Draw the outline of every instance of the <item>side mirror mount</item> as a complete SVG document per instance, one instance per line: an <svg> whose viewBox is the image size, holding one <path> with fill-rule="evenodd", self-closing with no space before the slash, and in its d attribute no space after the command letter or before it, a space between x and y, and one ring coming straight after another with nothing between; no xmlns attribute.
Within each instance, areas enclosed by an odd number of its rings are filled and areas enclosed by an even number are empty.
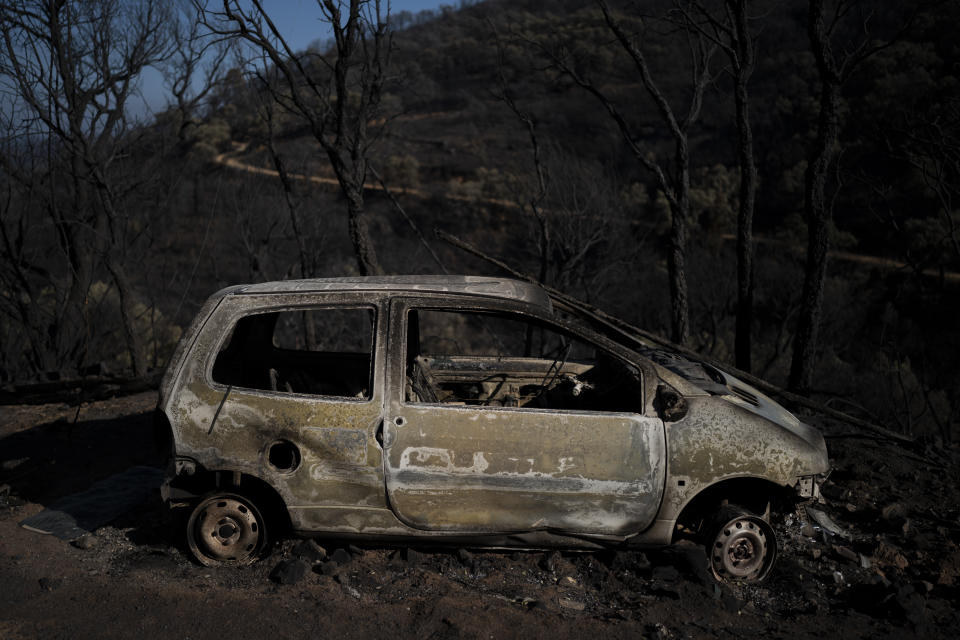
<svg viewBox="0 0 960 640"><path fill-rule="evenodd" d="M683 419L686 415L688 411L688 406L684 397L672 388L664 384L658 385L654 401L654 407L661 419L667 422L676 422Z"/></svg>

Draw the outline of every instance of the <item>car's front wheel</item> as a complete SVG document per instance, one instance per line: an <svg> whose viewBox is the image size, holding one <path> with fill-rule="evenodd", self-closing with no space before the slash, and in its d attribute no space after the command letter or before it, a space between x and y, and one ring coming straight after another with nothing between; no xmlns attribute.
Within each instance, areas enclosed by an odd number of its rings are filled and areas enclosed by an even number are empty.
<svg viewBox="0 0 960 640"><path fill-rule="evenodd" d="M754 582L762 580L768 575L775 561L777 550L776 538L772 527L765 520L741 507L733 505L724 505L717 512L713 520L713 526L708 530L705 542L706 549L712 572L720 580L747 582Z"/></svg>
<svg viewBox="0 0 960 640"><path fill-rule="evenodd" d="M193 556L201 563L208 566L224 564L246 564L255 560L267 546L267 528L260 511L252 501L246 497L233 493L215 492L206 496L193 508L187 523L186 537L188 546Z"/></svg>

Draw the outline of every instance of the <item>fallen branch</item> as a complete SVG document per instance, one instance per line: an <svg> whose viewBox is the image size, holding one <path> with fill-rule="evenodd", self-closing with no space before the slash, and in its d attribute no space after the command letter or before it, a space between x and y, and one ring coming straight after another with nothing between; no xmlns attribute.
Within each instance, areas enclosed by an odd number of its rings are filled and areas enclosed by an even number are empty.
<svg viewBox="0 0 960 640"><path fill-rule="evenodd" d="M124 379L99 377L30 384L6 385L0 389L0 405L26 404L33 405L59 403L73 405L154 390L159 387L162 372L140 378Z"/></svg>
<svg viewBox="0 0 960 640"><path fill-rule="evenodd" d="M502 269L514 277L537 285L544 289L555 303L588 315L600 323L642 344L648 341L732 374L766 393L777 396L788 403L801 406L896 442L912 444L914 439L886 428L836 410L821 403L778 387L756 376L672 342L653 333L634 326L601 310L540 282L531 276L515 269L461 239L437 229L435 233L439 239Z"/></svg>

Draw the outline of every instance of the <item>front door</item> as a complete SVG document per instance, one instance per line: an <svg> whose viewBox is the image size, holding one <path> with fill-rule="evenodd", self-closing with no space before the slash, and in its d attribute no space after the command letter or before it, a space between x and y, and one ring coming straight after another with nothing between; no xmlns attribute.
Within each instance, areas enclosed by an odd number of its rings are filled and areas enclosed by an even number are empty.
<svg viewBox="0 0 960 640"><path fill-rule="evenodd" d="M525 314L497 314L478 309L447 309L396 301L391 311L392 334L391 365L394 377L404 383L391 385L384 436L386 485L390 506L401 520L415 528L456 532L507 533L542 529L591 534L626 535L646 529L657 511L665 482L663 422L646 412L640 371L601 347Z"/></svg>

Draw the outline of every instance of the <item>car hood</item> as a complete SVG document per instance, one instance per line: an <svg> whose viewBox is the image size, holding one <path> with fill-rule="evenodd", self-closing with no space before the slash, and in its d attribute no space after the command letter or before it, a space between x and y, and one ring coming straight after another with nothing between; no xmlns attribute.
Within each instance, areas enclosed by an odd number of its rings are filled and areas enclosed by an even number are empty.
<svg viewBox="0 0 960 640"><path fill-rule="evenodd" d="M796 435L817 449L825 448L823 437L819 430L801 421L784 407L751 385L720 369L711 365L673 352L660 349L649 349L639 352L649 359L679 376L689 383L706 393L717 397L772 422Z"/></svg>

